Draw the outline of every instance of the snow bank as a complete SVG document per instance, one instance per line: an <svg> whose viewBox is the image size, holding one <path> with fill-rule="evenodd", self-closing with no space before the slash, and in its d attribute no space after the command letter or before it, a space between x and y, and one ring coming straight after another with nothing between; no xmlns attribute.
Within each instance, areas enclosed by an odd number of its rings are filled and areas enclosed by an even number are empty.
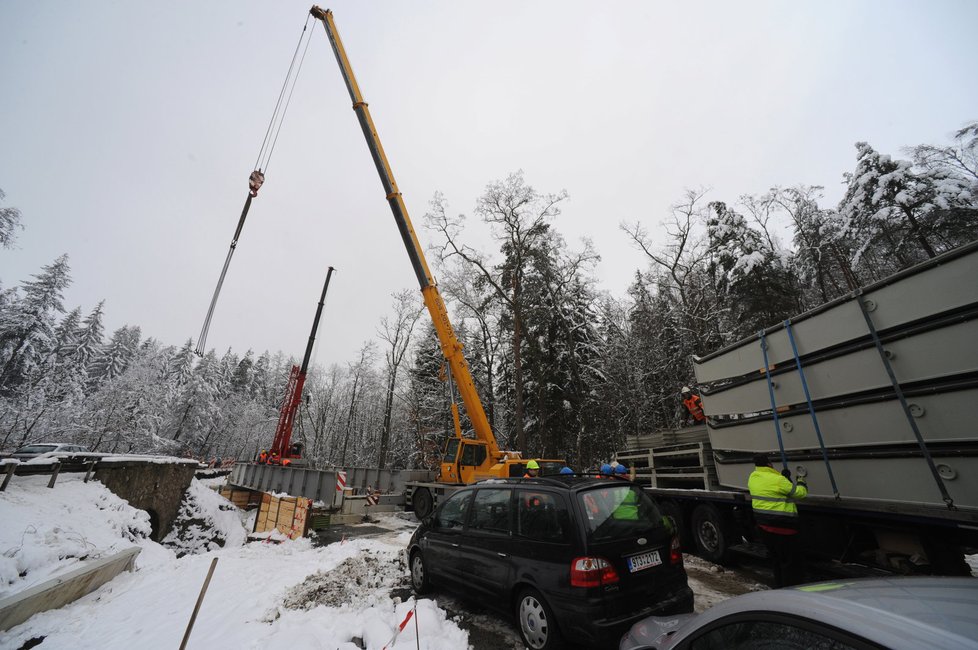
<svg viewBox="0 0 978 650"><path fill-rule="evenodd" d="M390 529L387 533L316 547L308 540L241 544L244 532L236 513L223 508L224 500L196 481L186 502L192 515L212 520L225 533L225 547L181 557L149 539L149 517L113 495L99 483L82 484L80 476L63 476L53 490L46 489L48 477L16 477L6 492L0 494L0 516L5 523L0 535L5 595L55 575L77 564L82 557L93 558L135 545L142 547L135 572L124 572L98 590L58 610L43 612L0 636L0 650L16 650L31 638L44 637L44 648L152 649L178 647L210 564L215 556L219 560L190 639L190 648L236 648L249 649L304 648L381 650L409 611L417 607L417 628L412 620L390 648L438 650L468 649L470 637L433 601L408 599L407 574L401 555L410 534L406 522L395 517L380 518L379 526Z"/></svg>
<svg viewBox="0 0 978 650"><path fill-rule="evenodd" d="M82 474L62 474L53 489L47 488L49 476L15 476L5 492L0 493L0 570L0 597L8 596L77 566L81 561L104 557L134 546L143 547L136 566L144 565L166 557L169 553L148 539L151 532L149 517L145 511L136 509L97 482L84 483Z"/></svg>
<svg viewBox="0 0 978 650"><path fill-rule="evenodd" d="M240 546L245 543L247 533L242 523L239 511L232 503L194 478L187 491L172 530L162 541L163 545L175 550L179 557L216 550L219 548Z"/></svg>

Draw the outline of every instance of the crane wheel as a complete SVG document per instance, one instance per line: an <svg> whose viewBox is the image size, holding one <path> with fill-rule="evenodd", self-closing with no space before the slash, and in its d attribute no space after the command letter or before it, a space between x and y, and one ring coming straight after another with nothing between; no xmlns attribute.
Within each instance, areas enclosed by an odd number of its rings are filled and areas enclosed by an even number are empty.
<svg viewBox="0 0 978 650"><path fill-rule="evenodd" d="M417 488L412 495L412 504L415 515L419 520L423 520L431 515L434 509L433 496L428 488Z"/></svg>

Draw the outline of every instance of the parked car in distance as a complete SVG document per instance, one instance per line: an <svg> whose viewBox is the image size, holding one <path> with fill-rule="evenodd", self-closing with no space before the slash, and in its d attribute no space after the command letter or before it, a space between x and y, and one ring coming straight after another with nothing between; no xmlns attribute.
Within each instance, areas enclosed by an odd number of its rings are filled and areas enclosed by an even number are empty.
<svg viewBox="0 0 978 650"><path fill-rule="evenodd" d="M90 450L86 447L79 445L63 443L36 443L19 448L8 457L20 460L29 460L48 453L89 453Z"/></svg>
<svg viewBox="0 0 978 650"><path fill-rule="evenodd" d="M790 588L744 594L719 603L703 613L668 617L650 617L636 623L620 642L620 650L701 650L720 649L741 650L762 648L843 650L851 648L887 648L895 650L930 648L949 650L978 648L978 579L939 577L891 577L819 583Z"/></svg>
<svg viewBox="0 0 978 650"><path fill-rule="evenodd" d="M514 616L525 644L534 650L550 650L569 640L594 648L615 647L632 622L649 615L692 612L693 604L677 535L669 519L662 516L655 502L636 484L623 479L562 475L529 479L492 479L463 488L448 497L416 530L407 548L412 584L417 594L425 593L434 585L454 588L467 597Z"/></svg>

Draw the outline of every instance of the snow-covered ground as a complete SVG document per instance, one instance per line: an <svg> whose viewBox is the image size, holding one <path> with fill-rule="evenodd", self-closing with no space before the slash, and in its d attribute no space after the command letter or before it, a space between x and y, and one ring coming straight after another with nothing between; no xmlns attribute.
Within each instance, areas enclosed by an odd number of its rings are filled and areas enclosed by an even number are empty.
<svg viewBox="0 0 978 650"><path fill-rule="evenodd" d="M309 538L278 543L247 542L248 517L208 487L225 481L221 478L193 482L175 530L162 545L149 540L149 518L96 482L83 483L79 474L62 475L54 489L47 489L48 476L17 477L0 496L0 597L8 596L79 566L80 562L110 555L134 546L142 548L134 572L122 574L90 595L58 610L41 613L0 636L0 650L15 650L31 639L45 637L40 649L178 648L212 559L219 559L187 648L315 648L347 650L384 648L409 611L417 607L417 627L412 619L390 648L513 650L523 648L511 621L448 594L436 593L432 599L413 600L402 553L416 522L396 514L380 516L371 524L371 534L317 547ZM690 555L684 557L697 612L737 594L765 588L749 572L725 569ZM972 567L978 565L978 556L971 556Z"/></svg>
<svg viewBox="0 0 978 650"><path fill-rule="evenodd" d="M125 573L87 596L58 610L43 612L0 636L0 648L14 650L32 638L45 637L41 648L178 648L212 558L219 560L187 648L326 648L332 649L384 648L409 611L416 607L418 628L412 620L390 648L415 648L418 629L421 649L450 650L469 647L468 635L433 601L393 598L390 589L405 584L406 574L400 555L411 533L403 520L392 516L378 523L391 532L316 548L308 539L278 543L247 542L241 520L228 520L225 500L198 484L191 491L197 506L196 519L224 525L224 547L178 558L175 551L149 540L149 518L95 482L84 484L78 476L64 475L53 490L46 488L47 477L17 477L0 497L0 596L12 594L77 566L82 560L108 555L136 545L142 548L133 573ZM181 551L193 550L192 534L182 543ZM202 535L197 539L204 548L210 544Z"/></svg>

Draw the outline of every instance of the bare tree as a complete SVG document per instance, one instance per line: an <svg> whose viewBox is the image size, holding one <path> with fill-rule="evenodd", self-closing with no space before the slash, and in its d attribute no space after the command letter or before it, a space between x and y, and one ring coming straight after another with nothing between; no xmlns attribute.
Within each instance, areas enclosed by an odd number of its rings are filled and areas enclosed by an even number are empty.
<svg viewBox="0 0 978 650"><path fill-rule="evenodd" d="M372 368L375 356L375 345L374 341L368 341L360 348L359 359L356 363L351 364L349 369L352 381L350 392L350 402L344 434L344 439L339 466L345 466L348 448L353 429L359 401L362 395L362 388L368 374Z"/></svg>
<svg viewBox="0 0 978 650"><path fill-rule="evenodd" d="M447 215L445 198L437 193L431 203L431 211L426 215L427 225L441 233L445 241L438 255L442 261L457 257L478 272L512 314L511 347L513 358L514 408L514 432L520 452L526 453L527 448L524 424L522 347L524 315L526 308L523 290L525 277L533 263L533 255L540 250L548 235L551 221L560 214L560 203L568 197L566 190L556 194L542 195L525 182L522 171L511 174L504 180L490 183L478 201L475 212L490 228L494 239L499 243L505 258L499 265L493 265L483 253L462 243L459 238L464 219L462 215L452 218Z"/></svg>
<svg viewBox="0 0 978 650"><path fill-rule="evenodd" d="M386 398L380 444L378 463L379 468L385 468L389 449L392 415L398 370L410 343L412 333L424 307L418 302L416 292L403 290L393 294L393 317L383 317L379 337L389 346L385 351L385 357L387 372Z"/></svg>

